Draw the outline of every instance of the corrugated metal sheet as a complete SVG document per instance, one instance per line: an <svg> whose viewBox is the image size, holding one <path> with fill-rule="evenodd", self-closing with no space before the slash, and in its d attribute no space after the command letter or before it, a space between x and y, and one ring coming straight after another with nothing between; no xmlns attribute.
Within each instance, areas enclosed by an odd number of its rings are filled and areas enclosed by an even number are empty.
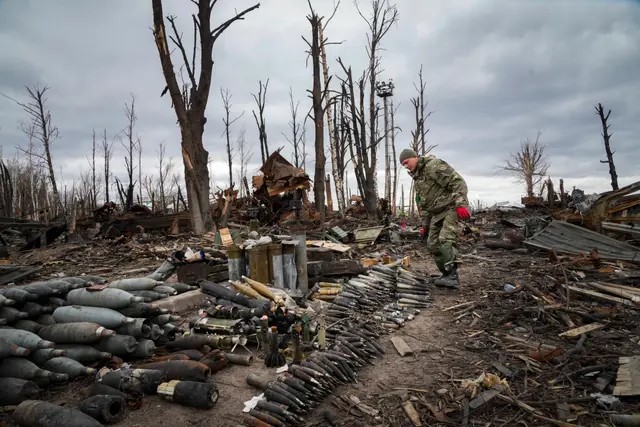
<svg viewBox="0 0 640 427"><path fill-rule="evenodd" d="M545 249L552 249L558 252L573 254L589 254L593 248L597 248L599 257L605 259L609 259L631 261L640 261L640 248L628 244L589 230L585 228L562 221L554 220L546 227L528 239L523 242L530 246Z"/></svg>

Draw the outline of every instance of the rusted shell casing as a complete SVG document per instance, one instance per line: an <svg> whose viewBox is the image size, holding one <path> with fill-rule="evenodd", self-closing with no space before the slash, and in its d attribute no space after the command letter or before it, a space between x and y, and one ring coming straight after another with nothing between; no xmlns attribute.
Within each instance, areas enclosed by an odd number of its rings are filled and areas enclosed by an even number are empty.
<svg viewBox="0 0 640 427"><path fill-rule="evenodd" d="M152 358L152 362L159 362L171 360L192 360L188 355L180 353L173 353L168 355L160 356L156 356Z"/></svg>
<svg viewBox="0 0 640 427"><path fill-rule="evenodd" d="M226 357L226 354L222 351L218 349L215 349L203 356L199 361L209 367L212 373L216 373L224 368L229 365L229 361Z"/></svg>
<svg viewBox="0 0 640 427"><path fill-rule="evenodd" d="M156 393L157 386L166 380L164 373L162 371L154 369L145 369L140 368L130 371L118 370L107 372L98 379L98 383L106 385L119 390L134 394L151 395Z"/></svg>
<svg viewBox="0 0 640 427"><path fill-rule="evenodd" d="M112 395L95 395L90 397L89 397L80 402L78 409L84 413L105 424L111 424L116 423L124 418L126 406L126 402L123 397Z"/></svg>
<svg viewBox="0 0 640 427"><path fill-rule="evenodd" d="M225 357L228 359L231 364L241 365L246 366L250 366L253 362L253 356L249 354L243 354L225 353Z"/></svg>
<svg viewBox="0 0 640 427"><path fill-rule="evenodd" d="M170 296L176 295L178 292L175 288L168 286L160 285L162 286L157 286L153 288L153 291L162 294L166 294Z"/></svg>
<svg viewBox="0 0 640 427"><path fill-rule="evenodd" d="M0 290L0 294L1 294L5 297L15 301L18 304L27 302L28 301L35 301L38 297L38 296L18 287L7 287L9 288L4 288Z"/></svg>
<svg viewBox="0 0 640 427"><path fill-rule="evenodd" d="M105 384L99 383L93 383L88 387L84 390L84 394L88 397L98 395L109 395L118 396L124 398L128 398L128 394L115 388Z"/></svg>
<svg viewBox="0 0 640 427"><path fill-rule="evenodd" d="M108 308L71 305L72 306L59 307L54 311L53 316L54 320L58 323L91 322L96 323L104 327L111 329L115 329L126 324L136 322L133 318L126 317L119 312Z"/></svg>
<svg viewBox="0 0 640 427"><path fill-rule="evenodd" d="M76 322L72 323L65 323L46 326L40 329L39 335L44 338L52 341L58 344L90 344L99 341L101 338L115 335L115 331L106 328L96 323L90 322Z"/></svg>
<svg viewBox="0 0 640 427"><path fill-rule="evenodd" d="M76 361L67 357L61 356L59 357L54 357L46 361L42 364L43 368L48 369L49 371L68 375L72 378L82 376L95 374L96 369L87 367Z"/></svg>
<svg viewBox="0 0 640 427"><path fill-rule="evenodd" d="M65 356L66 352L61 349L48 348L46 349L39 349L29 355L29 359L37 365L41 366L48 360L52 358L57 357Z"/></svg>
<svg viewBox="0 0 640 427"><path fill-rule="evenodd" d="M121 326L116 331L118 334L129 335L135 338L150 338L152 329L150 321L148 319L140 318L135 318L135 322Z"/></svg>
<svg viewBox="0 0 640 427"><path fill-rule="evenodd" d="M32 318L36 317L41 314L46 313L52 313L54 309L52 306L39 304L39 303L29 301L25 303L20 307L20 311L27 313L28 317Z"/></svg>
<svg viewBox="0 0 640 427"><path fill-rule="evenodd" d="M139 339L131 355L138 358L146 358L151 357L155 353L156 347L154 342L150 340L146 339Z"/></svg>
<svg viewBox="0 0 640 427"><path fill-rule="evenodd" d="M198 381L203 382L208 380L211 374L211 369L206 365L198 361L184 360L170 360L172 361L154 362L141 365L140 368L158 370L162 372L167 380Z"/></svg>
<svg viewBox="0 0 640 427"><path fill-rule="evenodd" d="M184 283L179 282L175 282L173 283L165 283L165 286L169 286L176 290L178 293L182 293L197 289L198 289L198 286L191 285Z"/></svg>
<svg viewBox="0 0 640 427"><path fill-rule="evenodd" d="M176 265L169 259L165 259L163 263L152 273L145 278L147 278L159 281L163 281L167 279L174 273L176 269Z"/></svg>
<svg viewBox="0 0 640 427"><path fill-rule="evenodd" d="M169 349L199 349L206 345L211 345L213 341L210 336L206 335L201 335L191 334L177 339L174 341L167 343L166 346Z"/></svg>
<svg viewBox="0 0 640 427"><path fill-rule="evenodd" d="M53 404L47 402L35 400L26 400L18 405L12 417L19 425L27 427L101 427L100 422L78 410Z"/></svg>
<svg viewBox="0 0 640 427"><path fill-rule="evenodd" d="M31 332L15 329L0 329L0 339L4 339L7 343L14 344L20 347L26 348L31 351L34 351L41 348L51 348L55 346L55 343L50 341L44 340L39 336Z"/></svg>
<svg viewBox="0 0 640 427"><path fill-rule="evenodd" d="M135 318L144 318L166 313L169 311L165 308L159 308L155 307L150 304L146 303L138 303L129 306L125 308L118 310L120 313L128 317Z"/></svg>
<svg viewBox="0 0 640 427"><path fill-rule="evenodd" d="M29 380L17 378L0 378L0 402L0 406L18 405L23 401L28 400L37 399L40 393L40 389L37 384Z"/></svg>
<svg viewBox="0 0 640 427"><path fill-rule="evenodd" d="M34 380L39 378L43 378L59 382L67 381L69 378L68 374L56 373L47 370L41 369L34 363L22 357L11 357L3 360L0 364L0 377L18 378L28 380Z"/></svg>
<svg viewBox="0 0 640 427"><path fill-rule="evenodd" d="M99 350L110 353L117 356L127 356L135 350L137 344L137 340L134 337L126 335L115 335L101 339L95 346Z"/></svg>
<svg viewBox="0 0 640 427"><path fill-rule="evenodd" d="M115 288L107 288L97 291L92 291L85 288L71 290L67 295L67 300L72 304L84 306L102 307L104 308L117 309L124 308L132 304L142 302L144 298L135 296L126 291Z"/></svg>
<svg viewBox="0 0 640 427"><path fill-rule="evenodd" d="M195 349L186 349L178 351L177 352L171 354L184 354L188 356L190 360L200 360L204 355L205 354L200 351Z"/></svg>
<svg viewBox="0 0 640 427"><path fill-rule="evenodd" d="M185 381L173 380L159 385L157 390L158 394L170 399L176 403L191 407L206 409L212 408L218 400L219 396L218 390L215 384L210 382L205 382Z"/></svg>
<svg viewBox="0 0 640 427"><path fill-rule="evenodd" d="M267 310L271 303L261 299L251 299L233 289L230 289L220 284L204 280L200 284L202 292L214 296L219 299L223 299L251 308L262 310Z"/></svg>
<svg viewBox="0 0 640 427"><path fill-rule="evenodd" d="M162 285L163 282L148 278L130 278L128 279L122 279L110 282L108 286L111 288L115 288L127 291L137 291L150 290L157 286Z"/></svg>
<svg viewBox="0 0 640 427"><path fill-rule="evenodd" d="M112 357L111 353L100 351L92 346L73 344L65 344L59 345L56 348L64 351L66 357L77 361L84 364L87 364L111 358Z"/></svg>
<svg viewBox="0 0 640 427"><path fill-rule="evenodd" d="M15 345L17 344L10 343L3 339L0 339L0 360L7 357L16 356L20 357L29 355L31 350Z"/></svg>

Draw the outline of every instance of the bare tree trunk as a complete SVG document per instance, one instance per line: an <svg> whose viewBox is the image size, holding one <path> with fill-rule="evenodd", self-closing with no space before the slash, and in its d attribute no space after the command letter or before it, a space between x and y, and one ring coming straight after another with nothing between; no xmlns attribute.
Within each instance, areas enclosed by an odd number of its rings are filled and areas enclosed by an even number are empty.
<svg viewBox="0 0 640 427"><path fill-rule="evenodd" d="M609 172L611 179L611 186L614 191L619 189L618 179L614 162L613 157L614 152L611 151L610 142L611 133L609 135L609 130L610 126L607 122L611 112L610 108L605 116L604 108L600 102L595 108L600 118L603 130L601 134L603 138L606 152L607 160L602 160L599 162L608 164L609 168Z"/></svg>
<svg viewBox="0 0 640 427"><path fill-rule="evenodd" d="M327 123L332 170L332 175L334 180L338 210L343 213L345 208L344 191L344 185L340 171L339 158L338 133L337 129L334 130L335 105L328 97L325 101L325 107L327 118ZM319 29L320 51L320 56L323 72L324 85L325 89L329 88L330 80L329 70L326 52L326 47L324 31L331 17L324 25L320 25ZM337 9L337 4L334 10L334 14Z"/></svg>
<svg viewBox="0 0 640 427"><path fill-rule="evenodd" d="M51 145L59 136L58 129L53 125L50 111L46 107L47 99L46 94L49 88L45 85L41 90L38 85L32 88L26 87L29 97L29 103L23 103L4 95L23 108L30 118L31 125L27 124L23 125L23 130L28 136L31 135L41 142L43 149L43 154L38 156L47 164L48 176L54 200L55 213L56 215L58 210L66 217L65 209L59 194L56 182L51 153Z"/></svg>
<svg viewBox="0 0 640 427"><path fill-rule="evenodd" d="M134 199L134 183L133 179L134 173L133 154L137 147L134 137L134 130L137 119L135 111L135 97L131 93L131 104L125 103L125 115L127 119L127 125L124 131L126 142L121 142L127 153L127 157L125 157L125 163L129 182L126 191L119 184L119 191L124 192L121 196L124 204L123 207L127 212L132 208ZM138 144L140 142L138 138Z"/></svg>
<svg viewBox="0 0 640 427"><path fill-rule="evenodd" d="M165 91L169 92L181 131L181 140L187 195L193 228L196 234L203 234L213 226L209 202L210 183L208 165L208 153L204 148L202 138L206 121L205 114L211 85L213 66L213 48L217 40L235 21L244 19L246 14L258 8L257 4L246 9L212 29L211 24L211 12L217 1L201 0L192 0L198 7L198 15L193 15L194 31L193 51L191 61L187 55L186 50L175 24L175 17L169 17L173 32L171 40L176 46L182 57L189 79L188 87L181 88L176 77L165 27L161 0L152 0L155 42L157 47L163 72L167 85ZM200 53L198 82L196 80L196 50ZM199 37L200 50L197 49L196 37Z"/></svg>
<svg viewBox="0 0 640 427"><path fill-rule="evenodd" d="M375 102L377 78L380 72L380 60L379 53L381 41L398 19L398 12L396 7L389 4L387 0L372 0L372 17L366 18L355 3L360 15L366 22L371 32L368 36L367 52L369 59L368 69L362 76L358 82L359 92L359 102L356 106L353 81L350 68L346 68L339 58L339 63L347 75L349 90L351 117L351 123L353 138L350 150L355 163L354 169L367 214L369 218L374 219L378 217L377 206L377 192L376 173L378 140L377 127L378 109ZM369 109L368 136L365 114L365 83L368 77L369 88L368 111Z"/></svg>
<svg viewBox="0 0 640 427"><path fill-rule="evenodd" d="M290 140L286 135L282 134L292 146L293 150L293 164L297 167L301 167L301 146L300 148L301 138L300 125L298 121L298 110L300 102L298 101L294 102L293 95L291 87L289 92L290 104L291 120L289 123L292 135Z"/></svg>
<svg viewBox="0 0 640 427"><path fill-rule="evenodd" d="M331 175L327 174L326 177L325 182L325 186L327 198L327 207L329 212L333 212L333 203L331 195L331 178L330 180Z"/></svg>
<svg viewBox="0 0 640 427"><path fill-rule="evenodd" d="M102 144L102 148L104 161L104 173L105 195L105 204L110 202L109 188L110 178L111 177L110 170L110 163L112 156L112 144L108 143L106 129L104 129Z"/></svg>
<svg viewBox="0 0 640 427"><path fill-rule="evenodd" d="M396 216L397 206L397 194L398 172L396 152L395 137L396 133L395 122L395 112L393 104L393 97L390 101L391 105L391 142L392 156L391 161L393 165L393 173L392 196L392 214Z"/></svg>
<svg viewBox="0 0 640 427"><path fill-rule="evenodd" d="M384 196L387 201L391 204L391 194L392 190L391 179L391 153L389 135L389 109L387 96L383 98L384 114L384 129L385 151L385 179Z"/></svg>
<svg viewBox="0 0 640 427"><path fill-rule="evenodd" d="M320 213L320 222L323 223L325 219L325 187L324 185L326 160L324 150L324 111L322 103L323 94L321 85L320 64L320 29L322 25L322 19L311 9L311 15L307 17L311 25L312 31L311 55L313 70L313 87L312 91L313 109L313 118L315 126L315 163L314 186L314 198L316 211Z"/></svg>
<svg viewBox="0 0 640 427"><path fill-rule="evenodd" d="M91 171L91 191L92 191L90 203L91 203L91 207L94 211L97 207L97 196L96 173L96 134L94 128L92 138L92 148Z"/></svg>
<svg viewBox="0 0 640 427"><path fill-rule="evenodd" d="M262 163L264 163L270 154L269 152L264 114L264 110L266 105L266 96L269 80L268 78L264 86L260 80L259 83L259 91L257 95L253 94L252 95L258 107L258 112L257 116L255 110L252 111L258 130L259 138L261 149Z"/></svg>
<svg viewBox="0 0 640 427"><path fill-rule="evenodd" d="M142 146L141 139L138 137L136 142L138 154L138 186L139 190L138 195L138 203L142 205L143 204L142 193Z"/></svg>
<svg viewBox="0 0 640 427"><path fill-rule="evenodd" d="M230 118L231 102L231 98L232 96L230 91L221 89L221 94L223 102L223 107L225 111L225 114L223 118L223 123L225 127L224 133L226 138L226 144L228 161L229 183L229 188L234 187L233 176L233 168L232 164L233 158L233 148L230 142L230 134L231 126L238 120L243 116L244 112L238 116L233 119Z"/></svg>

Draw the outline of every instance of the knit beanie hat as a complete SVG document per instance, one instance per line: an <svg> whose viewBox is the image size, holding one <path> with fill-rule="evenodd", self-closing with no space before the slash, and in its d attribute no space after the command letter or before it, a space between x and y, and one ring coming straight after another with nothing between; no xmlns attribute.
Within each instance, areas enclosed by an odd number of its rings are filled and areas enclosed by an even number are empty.
<svg viewBox="0 0 640 427"><path fill-rule="evenodd" d="M416 152L413 150L408 148L403 150L402 151L399 156L399 161L401 164L406 160L410 158L417 158L418 156Z"/></svg>

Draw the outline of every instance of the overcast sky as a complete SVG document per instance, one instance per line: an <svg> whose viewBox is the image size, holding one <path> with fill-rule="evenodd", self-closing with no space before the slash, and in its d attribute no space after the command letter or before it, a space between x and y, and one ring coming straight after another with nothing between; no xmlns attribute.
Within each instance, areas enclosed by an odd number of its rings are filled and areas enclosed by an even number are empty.
<svg viewBox="0 0 640 427"><path fill-rule="evenodd" d="M612 143L621 186L640 179L640 3L629 1L474 1L396 0L400 18L383 42L383 78L393 78L396 87L394 101L399 107L395 123L403 130L397 137L398 151L408 146L413 122L412 98L419 68L423 65L429 104L429 143L438 145L434 152L462 173L468 182L470 200L498 201L519 199L524 189L508 175L496 175L496 167L519 148L521 140L542 131L541 141L547 146L552 179L564 178L566 189L576 186L592 193L610 189L607 166L598 161L604 158L600 124L593 107L599 102L611 109ZM157 145L163 141L181 169L179 135L169 97L159 97L165 85L152 35L151 0L72 1L0 0L0 92L25 101L25 85L50 85L49 106L61 136L52 149L55 167L67 183L88 167L85 155L90 153L92 129L106 129L111 139L126 126L123 108L131 93L136 95L138 122L136 130L143 142L143 171L154 173ZM312 73L306 62L305 43L300 37L310 35L306 0L261 0L261 7L226 31L214 48L215 64L205 137L217 185L224 185L226 178L220 87L232 91L232 111L245 114L233 127L234 138L243 127L255 153L249 172L257 170L260 154L255 123L251 113L260 80L270 79L265 116L270 147L288 146L281 132L288 133L290 87L306 112L310 104L306 91L312 84ZM325 36L344 43L328 47L330 70L339 74L338 57L352 66L356 75L366 67L366 25L350 0L343 1ZM11 101L0 96L0 142L5 157L14 155L15 147L26 143L17 123L26 115ZM165 0L165 13L178 16L178 24L187 36L192 32L190 17L196 8L189 0ZM234 11L255 4L247 0L220 0L214 11L214 24L227 19ZM116 144L115 174L124 178L123 150ZM333 8L329 0L312 0L319 14L329 16ZM361 9L368 15L371 3L360 0ZM408 185L409 177L403 170L400 181ZM311 144L313 137L311 125L307 135Z"/></svg>

